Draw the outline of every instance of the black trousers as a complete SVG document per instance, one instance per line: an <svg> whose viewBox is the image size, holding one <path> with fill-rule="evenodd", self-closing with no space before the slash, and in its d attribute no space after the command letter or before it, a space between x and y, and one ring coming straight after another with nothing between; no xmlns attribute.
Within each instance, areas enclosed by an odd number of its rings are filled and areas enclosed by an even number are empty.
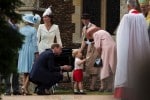
<svg viewBox="0 0 150 100"><path fill-rule="evenodd" d="M19 74L17 73L13 73L11 74L7 76L6 75L5 84L5 91L6 93L10 93L11 91L11 87L12 85L13 92L19 92L19 81L18 77L19 79ZM12 84L10 80L11 76L12 74Z"/></svg>
<svg viewBox="0 0 150 100"><path fill-rule="evenodd" d="M46 82L38 82L34 83L37 84L37 89L40 90L48 89L49 91L50 88L61 80L63 79L63 75L62 75L57 72L56 73L52 73L54 74L50 77L46 77L48 81Z"/></svg>

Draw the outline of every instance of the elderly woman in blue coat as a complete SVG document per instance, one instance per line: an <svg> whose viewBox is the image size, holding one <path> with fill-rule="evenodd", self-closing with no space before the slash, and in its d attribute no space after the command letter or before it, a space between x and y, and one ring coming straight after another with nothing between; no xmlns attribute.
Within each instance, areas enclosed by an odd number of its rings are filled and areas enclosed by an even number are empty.
<svg viewBox="0 0 150 100"><path fill-rule="evenodd" d="M24 26L19 30L22 35L24 35L25 39L24 37L24 43L22 45L21 49L19 51L18 66L18 72L23 74L23 81L21 90L22 90L23 95L28 95L29 93L28 89L29 83L29 74L31 70L34 59L34 55L37 51L38 50L37 48L37 44L36 33L37 33L36 29L33 25L37 23L41 19L39 15L35 14L37 15L30 14L26 14L26 15L22 17L23 21L25 22L25 26Z"/></svg>

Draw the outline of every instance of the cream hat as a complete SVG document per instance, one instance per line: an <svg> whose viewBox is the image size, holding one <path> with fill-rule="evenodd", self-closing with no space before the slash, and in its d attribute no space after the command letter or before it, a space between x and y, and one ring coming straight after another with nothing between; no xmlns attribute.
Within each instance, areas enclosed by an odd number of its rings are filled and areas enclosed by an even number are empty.
<svg viewBox="0 0 150 100"><path fill-rule="evenodd" d="M43 14L43 16L50 15L52 15L52 12L51 7L53 6L51 6L47 8Z"/></svg>

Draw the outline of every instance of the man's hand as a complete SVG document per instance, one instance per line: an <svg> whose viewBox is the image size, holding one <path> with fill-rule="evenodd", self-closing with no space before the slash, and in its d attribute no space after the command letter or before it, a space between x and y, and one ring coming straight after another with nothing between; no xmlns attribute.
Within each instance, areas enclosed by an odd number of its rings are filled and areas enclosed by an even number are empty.
<svg viewBox="0 0 150 100"><path fill-rule="evenodd" d="M70 71L71 70L71 66L67 65L63 65L65 66L62 66L62 70L66 71Z"/></svg>
<svg viewBox="0 0 150 100"><path fill-rule="evenodd" d="M35 60L39 57L39 52L35 52L34 54Z"/></svg>

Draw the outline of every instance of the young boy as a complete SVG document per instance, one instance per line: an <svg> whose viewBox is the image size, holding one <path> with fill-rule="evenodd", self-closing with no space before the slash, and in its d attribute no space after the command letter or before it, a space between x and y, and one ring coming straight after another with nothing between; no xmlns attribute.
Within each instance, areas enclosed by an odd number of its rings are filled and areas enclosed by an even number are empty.
<svg viewBox="0 0 150 100"><path fill-rule="evenodd" d="M75 57L74 67L75 65L73 73L74 88L74 94L86 94L83 90L83 82L82 84L83 78L83 65L86 60L87 59L82 59L82 52L81 54L80 50L76 49L77 50L74 50L72 54L73 56L74 57ZM79 88L79 92L78 90Z"/></svg>

